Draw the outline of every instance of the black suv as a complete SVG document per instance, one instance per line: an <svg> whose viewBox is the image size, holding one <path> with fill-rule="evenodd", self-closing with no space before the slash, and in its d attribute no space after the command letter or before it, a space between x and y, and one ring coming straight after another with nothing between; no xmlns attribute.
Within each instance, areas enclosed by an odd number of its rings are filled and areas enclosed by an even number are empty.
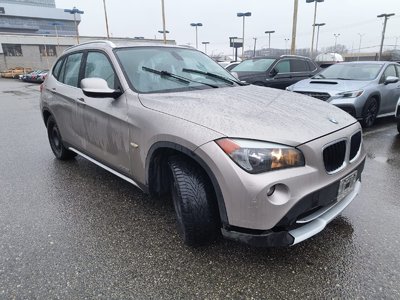
<svg viewBox="0 0 400 300"><path fill-rule="evenodd" d="M245 60L231 70L231 72L236 72L240 80L244 81L251 84L281 89L283 89L303 79L313 76L319 72L319 68L317 64L310 59L306 57L290 55L283 55L279 57L259 57Z"/></svg>

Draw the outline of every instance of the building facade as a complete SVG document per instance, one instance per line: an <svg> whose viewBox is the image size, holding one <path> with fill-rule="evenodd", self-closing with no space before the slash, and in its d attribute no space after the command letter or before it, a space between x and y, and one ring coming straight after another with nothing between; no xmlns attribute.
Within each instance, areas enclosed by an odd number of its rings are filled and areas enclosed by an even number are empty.
<svg viewBox="0 0 400 300"><path fill-rule="evenodd" d="M56 8L54 0L0 0L0 32L13 33L44 34L75 35L76 29L75 24L74 15L66 12L62 9ZM78 26L81 20L79 14L76 14L76 20Z"/></svg>

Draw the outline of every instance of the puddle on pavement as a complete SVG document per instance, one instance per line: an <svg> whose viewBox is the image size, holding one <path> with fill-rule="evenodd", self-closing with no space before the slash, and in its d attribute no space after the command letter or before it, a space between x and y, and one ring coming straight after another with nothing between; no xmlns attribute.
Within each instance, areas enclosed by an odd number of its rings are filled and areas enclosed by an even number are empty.
<svg viewBox="0 0 400 300"><path fill-rule="evenodd" d="M16 95L17 96L25 96L30 94L24 92L18 91L3 91L3 93Z"/></svg>

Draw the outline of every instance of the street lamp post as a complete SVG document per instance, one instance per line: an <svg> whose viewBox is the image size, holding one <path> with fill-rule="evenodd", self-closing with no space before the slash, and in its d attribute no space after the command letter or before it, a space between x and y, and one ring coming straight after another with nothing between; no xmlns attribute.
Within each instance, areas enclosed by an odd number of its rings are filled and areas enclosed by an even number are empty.
<svg viewBox="0 0 400 300"><path fill-rule="evenodd" d="M59 37L58 30L57 26L61 26L62 25L61 23L53 22L54 23L50 23L50 25L54 26L56 35L57 45L57 56L58 54L60 49L58 48L60 48Z"/></svg>
<svg viewBox="0 0 400 300"><path fill-rule="evenodd" d="M202 42L203 46L204 44L205 50L205 54L207 54L207 45L211 43L207 41Z"/></svg>
<svg viewBox="0 0 400 300"><path fill-rule="evenodd" d="M362 38L365 34L358 33L359 37L360 37L359 42L359 47L358 56L357 60L359 61L360 57L361 49Z"/></svg>
<svg viewBox="0 0 400 300"><path fill-rule="evenodd" d="M245 17L250 17L252 15L251 12L247 12L245 13L237 13L237 17L242 17L243 19L243 26L242 37L243 41L241 42L243 42L242 47L242 60L244 57L244 50L245 40L244 42L245 36Z"/></svg>
<svg viewBox="0 0 400 300"><path fill-rule="evenodd" d="M161 0L162 12L162 20L163 28L162 33L163 31L163 36L164 44L166 44L166 35L167 33L166 26L165 13L164 0Z"/></svg>
<svg viewBox="0 0 400 300"><path fill-rule="evenodd" d="M273 30L271 31L265 31L266 34L268 34L268 43L269 51L269 55L271 55L271 34L276 32Z"/></svg>
<svg viewBox="0 0 400 300"><path fill-rule="evenodd" d="M163 38L165 34L164 44L165 42L166 44L166 34L167 34L171 33L167 30L163 31L165 30L159 30L158 33L163 34Z"/></svg>
<svg viewBox="0 0 400 300"><path fill-rule="evenodd" d="M298 0L294 0L294 8L293 17L292 34L291 51L290 51L292 55L295 55L296 47L296 41L297 23L298 5Z"/></svg>
<svg viewBox="0 0 400 300"><path fill-rule="evenodd" d="M201 23L191 23L190 25L193 27L195 27L196 33L196 49L198 49L198 27L200 27L204 25Z"/></svg>
<svg viewBox="0 0 400 300"><path fill-rule="evenodd" d="M315 2L314 14L314 18L313 25L317 24L316 23L317 9L317 3L320 2L324 2L324 0L306 0L306 3L311 3ZM312 40L311 45L311 57L313 57L314 44L315 30L315 26L313 26Z"/></svg>
<svg viewBox="0 0 400 300"><path fill-rule="evenodd" d="M107 39L111 38L110 37L109 32L108 20L107 13L106 2L107 1L103 0L104 11L105 17L106 30L107 34Z"/></svg>
<svg viewBox="0 0 400 300"><path fill-rule="evenodd" d="M76 32L76 37L78 45L79 43L79 35L78 26L76 18L76 14L84 14L84 11L82 11L78 9L75 7L72 8L74 9L64 9L64 12L66 12L74 15L74 20Z"/></svg>
<svg viewBox="0 0 400 300"><path fill-rule="evenodd" d="M321 26L325 26L327 24L325 23L318 23L314 24L314 26L318 27L317 32L316 46L315 49L316 54L318 54L318 50L319 38L320 28Z"/></svg>
<svg viewBox="0 0 400 300"><path fill-rule="evenodd" d="M340 33L336 34L336 32L334 35L335 39L335 43L334 50L336 54L337 51L337 40L340 35Z"/></svg>
<svg viewBox="0 0 400 300"><path fill-rule="evenodd" d="M379 62L381 59L383 48L383 47L385 36L386 27L388 18L395 15L394 13L389 13L391 14L381 14L376 17L381 18L383 17L384 19L383 29L381 42L379 54L378 59Z"/></svg>
<svg viewBox="0 0 400 300"><path fill-rule="evenodd" d="M257 38L256 37L252 38L254 39L254 44L253 57L257 56L256 55L256 46Z"/></svg>
<svg viewBox="0 0 400 300"><path fill-rule="evenodd" d="M291 40L289 38L285 38L285 54L289 53L288 52L288 50L287 43Z"/></svg>

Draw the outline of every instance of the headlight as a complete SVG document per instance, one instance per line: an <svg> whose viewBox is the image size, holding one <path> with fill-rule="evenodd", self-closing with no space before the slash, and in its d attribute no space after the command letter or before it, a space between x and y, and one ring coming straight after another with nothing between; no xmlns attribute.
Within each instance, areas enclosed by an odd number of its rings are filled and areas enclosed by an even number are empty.
<svg viewBox="0 0 400 300"><path fill-rule="evenodd" d="M294 85L289 85L291 86L286 87L286 91L293 91L294 89Z"/></svg>
<svg viewBox="0 0 400 300"><path fill-rule="evenodd" d="M363 90L356 90L358 91L353 91L343 92L336 95L339 96L343 98L355 98L361 96L363 94Z"/></svg>
<svg viewBox="0 0 400 300"><path fill-rule="evenodd" d="M305 166L305 161L302 152L292 147L276 144L249 140L233 139L226 138L215 141L229 157L244 170L250 173L255 174L276 170L296 167Z"/></svg>

